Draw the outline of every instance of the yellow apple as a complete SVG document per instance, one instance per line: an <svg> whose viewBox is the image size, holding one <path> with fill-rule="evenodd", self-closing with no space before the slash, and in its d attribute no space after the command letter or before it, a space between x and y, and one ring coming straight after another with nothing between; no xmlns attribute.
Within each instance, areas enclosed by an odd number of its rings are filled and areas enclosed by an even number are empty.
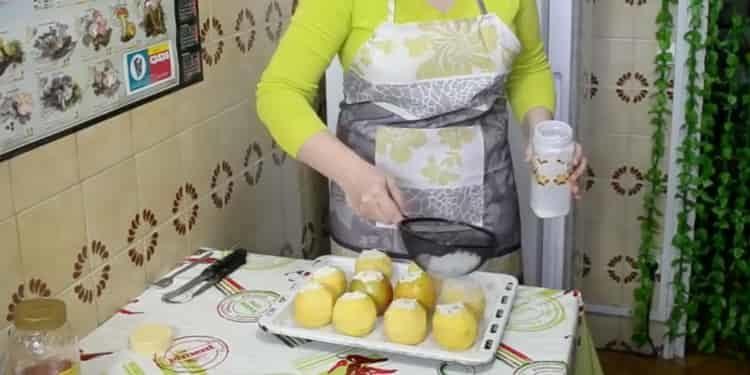
<svg viewBox="0 0 750 375"><path fill-rule="evenodd" d="M447 350L454 351L461 351L469 349L474 343L477 337L478 331L478 323L473 313L461 302L456 304L446 304L437 306L432 320L433 337L439 346Z"/></svg>
<svg viewBox="0 0 750 375"><path fill-rule="evenodd" d="M416 345L422 342L425 338L427 334L427 313L420 303L413 299L397 299L391 303L384 316L384 328L385 334L391 342L408 345Z"/></svg>
<svg viewBox="0 0 750 375"><path fill-rule="evenodd" d="M334 304L334 298L330 291L318 282L311 280L301 288L295 296L294 305L294 317L297 324L305 328L319 328L329 324L332 318L332 312Z"/></svg>
<svg viewBox="0 0 750 375"><path fill-rule="evenodd" d="M369 296L361 292L356 291L343 294L336 302L334 306L332 319L334 327L336 331L345 335L357 337L363 337L371 333L374 328L377 317L377 313L375 304Z"/></svg>
<svg viewBox="0 0 750 375"><path fill-rule="evenodd" d="M378 315L383 314L393 299L393 290L390 282L380 271L364 271L356 274L352 279L350 287L350 291L358 291L368 295L373 301L375 303Z"/></svg>
<svg viewBox="0 0 750 375"><path fill-rule="evenodd" d="M364 271L372 270L381 272L386 278L391 279L393 272L393 267L391 258L383 252L378 250L365 250L358 257L355 264L355 274Z"/></svg>
<svg viewBox="0 0 750 375"><path fill-rule="evenodd" d="M418 268L410 272L408 272L400 278L395 289L395 298L400 299L415 299L429 312L433 311L436 301L436 290L432 278L425 272Z"/></svg>
<svg viewBox="0 0 750 375"><path fill-rule="evenodd" d="M312 279L323 285L331 291L335 299L341 296L346 291L347 281L345 273L339 268L332 266L325 266L313 272Z"/></svg>

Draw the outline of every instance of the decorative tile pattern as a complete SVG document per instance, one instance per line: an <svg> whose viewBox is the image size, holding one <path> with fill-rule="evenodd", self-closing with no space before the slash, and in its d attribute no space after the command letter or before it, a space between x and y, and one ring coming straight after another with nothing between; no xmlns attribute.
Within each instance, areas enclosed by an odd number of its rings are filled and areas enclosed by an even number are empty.
<svg viewBox="0 0 750 375"><path fill-rule="evenodd" d="M259 183L262 176L263 168L263 155L261 147L258 142L254 142L249 145L246 151L243 166L247 170L244 174L244 180L248 185L253 186Z"/></svg>
<svg viewBox="0 0 750 375"><path fill-rule="evenodd" d="M221 39L224 34L223 27L220 21L216 17L212 17L207 19L202 23L200 33L202 42L209 39L209 34L216 34L210 37L210 41L214 38L219 40L215 43L211 42L203 44L202 54L205 63L210 67L219 63L223 54L225 42Z"/></svg>
<svg viewBox="0 0 750 375"><path fill-rule="evenodd" d="M219 181L221 174L228 180L225 187L211 193L211 198L215 206L220 209L226 206L231 199L234 186L234 181L230 179L233 177L233 171L230 165L227 161L221 161L214 169L211 179L210 188L213 190L220 186Z"/></svg>
<svg viewBox="0 0 750 375"><path fill-rule="evenodd" d="M635 167L631 166L630 167L622 166L613 172L611 179L611 186L618 194L622 195L633 196L639 193L644 186L645 180L643 173Z"/></svg>
<svg viewBox="0 0 750 375"><path fill-rule="evenodd" d="M273 42L277 42L280 40L283 30L284 22L284 16L278 1L274 0L268 3L265 14L265 29L267 37Z"/></svg>
<svg viewBox="0 0 750 375"><path fill-rule="evenodd" d="M175 229L180 235L184 235L191 231L197 222L199 213L198 194L194 186L187 182L185 185L180 187L176 193L173 205L172 213L176 215L180 214L184 209L188 212L183 216L173 218L173 225Z"/></svg>
<svg viewBox="0 0 750 375"><path fill-rule="evenodd" d="M255 17L250 9L244 8L239 11L235 23L235 31L239 32L248 25L250 31L245 35L239 35L235 36L235 41L237 46L243 54L249 53L252 49L255 43L256 35L256 24Z"/></svg>
<svg viewBox="0 0 750 375"><path fill-rule="evenodd" d="M645 76L638 72L634 73L628 72L622 75L617 81L617 87L616 91L621 100L627 103L639 103L647 97L648 93L649 83Z"/></svg>
<svg viewBox="0 0 750 375"><path fill-rule="evenodd" d="M132 246L128 251L128 254L132 263L140 267L144 266L144 263L149 262L155 253L158 242L159 233L155 230L158 224L158 222L153 212L149 209L145 209L140 213L136 214L131 223L128 233L127 243ZM147 241L139 246L135 243L137 239L142 238L144 233L150 233Z"/></svg>

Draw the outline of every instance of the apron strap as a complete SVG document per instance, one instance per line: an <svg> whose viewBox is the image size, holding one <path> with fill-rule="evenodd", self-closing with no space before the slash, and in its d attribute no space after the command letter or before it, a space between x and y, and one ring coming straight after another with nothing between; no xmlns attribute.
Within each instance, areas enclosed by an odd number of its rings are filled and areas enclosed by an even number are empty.
<svg viewBox="0 0 750 375"><path fill-rule="evenodd" d="M390 23L395 23L395 0L388 0L387 7L387 16L386 20Z"/></svg>
<svg viewBox="0 0 750 375"><path fill-rule="evenodd" d="M477 2L481 15L487 15L487 8L485 4L484 0L477 0Z"/></svg>

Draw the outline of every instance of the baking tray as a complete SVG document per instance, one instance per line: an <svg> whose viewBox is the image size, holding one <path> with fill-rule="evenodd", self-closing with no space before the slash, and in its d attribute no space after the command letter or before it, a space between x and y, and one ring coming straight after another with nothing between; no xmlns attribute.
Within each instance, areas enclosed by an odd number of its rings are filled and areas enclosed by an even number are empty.
<svg viewBox="0 0 750 375"><path fill-rule="evenodd" d="M258 322L261 329L265 332L326 343L387 353L472 366L481 365L493 361L509 317L518 284L517 278L506 274L475 272L471 276L483 286L486 299L485 314L479 326L479 335L473 347L463 352L454 352L441 349L433 340L430 333L421 345L412 346L392 343L388 341L384 333L382 316L378 318L374 331L366 337L356 338L337 333L331 325L318 329L307 329L298 326L293 317L293 303L296 290L305 283L299 283L287 296L280 298L276 304L270 308ZM324 256L314 261L314 268L330 265L342 269L350 281L354 272L355 258L331 256ZM408 263L394 259L394 281L407 272Z"/></svg>

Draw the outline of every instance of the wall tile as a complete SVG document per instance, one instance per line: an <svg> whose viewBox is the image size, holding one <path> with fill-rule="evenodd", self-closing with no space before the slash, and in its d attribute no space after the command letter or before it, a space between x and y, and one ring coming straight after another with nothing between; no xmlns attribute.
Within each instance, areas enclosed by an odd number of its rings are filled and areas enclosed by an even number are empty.
<svg viewBox="0 0 750 375"><path fill-rule="evenodd" d="M175 93L176 99L176 126L177 132L182 132L198 124L203 122L217 111L219 106L214 95L208 95L206 94L215 92L210 73L207 69L204 72L204 79L203 81Z"/></svg>
<svg viewBox="0 0 750 375"><path fill-rule="evenodd" d="M250 102L246 101L228 109L216 118L220 128L220 137L222 159L228 162L235 174L239 172L243 167L244 160L248 146L250 145L251 137L250 120L254 112Z"/></svg>
<svg viewBox="0 0 750 375"><path fill-rule="evenodd" d="M18 233L15 218L13 217L1 222L0 223L0 241L3 245L0 260L0 269L4 270L0 274L0 305L4 309L0 311L0 331L11 323L10 318L12 317L8 308L13 300L13 296L18 290L19 285L23 283L21 260L18 243Z"/></svg>
<svg viewBox="0 0 750 375"><path fill-rule="evenodd" d="M155 214L157 223L168 222L173 215L172 210L175 195L178 190L185 182L185 175L180 153L179 142L177 138L173 138L135 156L136 163L138 194L138 202L139 210L149 210Z"/></svg>
<svg viewBox="0 0 750 375"><path fill-rule="evenodd" d="M595 3L593 7L593 27L594 35L598 37L615 38L633 38L635 25L634 20L637 13L637 8L629 4L624 0L602 0Z"/></svg>
<svg viewBox="0 0 750 375"><path fill-rule="evenodd" d="M631 159L629 152L629 137L622 135L610 135L596 131L586 135L582 144L585 150L587 150L589 163L596 177L607 179L619 168L628 164Z"/></svg>
<svg viewBox="0 0 750 375"><path fill-rule="evenodd" d="M189 247L193 252L201 247L205 247L222 249L233 245L230 235L230 229L225 208L218 208L212 196L208 195L203 198L199 203L200 209L200 215L197 224L193 230L188 236Z"/></svg>
<svg viewBox="0 0 750 375"><path fill-rule="evenodd" d="M153 282L174 268L179 259L189 254L186 237L178 234L172 222L165 222L156 230L159 234L158 239L158 245L151 261L146 264L146 277L149 282Z"/></svg>
<svg viewBox="0 0 750 375"><path fill-rule="evenodd" d="M57 297L65 302L67 310L68 322L74 334L80 338L84 337L91 332L98 326L96 301L97 297L97 283L99 279L99 275L95 273L64 291Z"/></svg>
<svg viewBox="0 0 750 375"><path fill-rule="evenodd" d="M207 121L194 127L178 136L181 158L184 165L190 167L186 169L186 177L189 182L194 185L197 190L199 195L203 196L210 193L212 183L212 179L217 166L221 168L222 155L223 151L221 148L221 129L222 129L220 117L215 117ZM217 178L217 183L226 180L226 173L220 169Z"/></svg>
<svg viewBox="0 0 750 375"><path fill-rule="evenodd" d="M98 320L100 324L108 319L131 300L139 295L146 288L146 275L144 266L137 266L132 262L128 252L123 252L112 259L110 267L108 286L98 301Z"/></svg>
<svg viewBox="0 0 750 375"><path fill-rule="evenodd" d="M653 40L656 39L656 35L658 28L656 24L656 19L661 7L661 1L646 1L636 7L633 22L634 22L633 37L637 39Z"/></svg>
<svg viewBox="0 0 750 375"><path fill-rule="evenodd" d="M213 1L210 3L211 11L211 21L218 23L221 27L224 37L231 37L239 32L248 30L251 24L245 16L244 8L245 9L249 3L239 0L221 0L219 1Z"/></svg>
<svg viewBox="0 0 750 375"><path fill-rule="evenodd" d="M584 294L588 303L600 305L622 305L622 293L621 280L616 280L621 268L622 248L625 244L624 221L623 211L625 206L625 200L611 189L606 179L597 179L586 194L586 198L580 205L579 217L577 221L579 237L584 237L576 242L580 251L590 255L591 271L582 281Z"/></svg>
<svg viewBox="0 0 750 375"><path fill-rule="evenodd" d="M302 198L300 188L301 184L300 175L301 164L287 157L284 162L280 167L281 171L281 187L280 192L282 205L284 225L284 235L286 242L290 244L295 252L295 256L302 256L302 237L305 223L304 220L304 214L301 199Z"/></svg>
<svg viewBox="0 0 750 375"><path fill-rule="evenodd" d="M129 159L83 182L82 186L83 190L87 233L89 241L101 241L115 254L124 249L127 243L128 231L133 215L138 209L137 182L136 163L135 159Z"/></svg>
<svg viewBox="0 0 750 375"><path fill-rule="evenodd" d="M247 70L243 65L243 55L236 45L236 41L231 38L227 38L216 43L209 43L208 50L209 56L213 56L212 62L209 66L212 82L215 86L216 90L214 94L218 100L222 109L232 106L246 100L250 92L254 89L248 81L246 74Z"/></svg>
<svg viewBox="0 0 750 375"><path fill-rule="evenodd" d="M593 41L593 73L598 77L601 87L616 87L619 79L625 74L634 70L634 41L630 39L613 39L595 38Z"/></svg>
<svg viewBox="0 0 750 375"><path fill-rule="evenodd" d="M267 151L270 159L264 163L263 173L258 183L256 190L255 214L257 223L253 241L258 251L265 254L281 254L281 249L285 241L283 210L282 197L278 187L281 186L281 169L272 161L270 151ZM270 146L266 143L263 150L270 150Z"/></svg>
<svg viewBox="0 0 750 375"><path fill-rule="evenodd" d="M169 95L156 100L142 106L138 107L131 112L133 141L134 151L140 152L175 134L176 132L176 96Z"/></svg>
<svg viewBox="0 0 750 375"><path fill-rule="evenodd" d="M612 317L588 313L586 316L588 326L593 337L596 348L603 348L617 344L622 335L621 318L617 317Z"/></svg>
<svg viewBox="0 0 750 375"><path fill-rule="evenodd" d="M649 83L649 88L653 87L654 82L656 79L656 71L654 63L659 50L658 42L654 40L634 40L633 50L634 54L633 56L634 62L634 71L643 75Z"/></svg>
<svg viewBox="0 0 750 375"><path fill-rule="evenodd" d="M0 162L0 220L4 219L12 215L14 211L12 198L11 187L9 163L7 162Z"/></svg>
<svg viewBox="0 0 750 375"><path fill-rule="evenodd" d="M130 113L125 113L83 130L77 133L76 136L78 151L78 159L79 171L81 179L87 178L119 162L132 155L132 151L131 118Z"/></svg>
<svg viewBox="0 0 750 375"><path fill-rule="evenodd" d="M8 373L7 365L8 355L8 350L10 331L10 327L6 328L0 330L0 373L4 374Z"/></svg>
<svg viewBox="0 0 750 375"><path fill-rule="evenodd" d="M86 241L85 233L82 195L80 186L76 186L18 215L18 225L24 275L27 281L33 278L40 279L46 283L52 294L56 294L71 285L73 281L74 266L77 254Z"/></svg>
<svg viewBox="0 0 750 375"><path fill-rule="evenodd" d="M15 209L21 211L75 184L79 178L78 173L75 138L74 136L68 136L38 148L33 151L18 156L10 161L12 187Z"/></svg>
<svg viewBox="0 0 750 375"><path fill-rule="evenodd" d="M243 173L236 178L234 192L233 196L229 204L226 208L226 224L228 228L227 236L230 245L243 247L254 252L255 244L249 241L251 235L255 233L257 223L256 210L256 187L250 184Z"/></svg>

